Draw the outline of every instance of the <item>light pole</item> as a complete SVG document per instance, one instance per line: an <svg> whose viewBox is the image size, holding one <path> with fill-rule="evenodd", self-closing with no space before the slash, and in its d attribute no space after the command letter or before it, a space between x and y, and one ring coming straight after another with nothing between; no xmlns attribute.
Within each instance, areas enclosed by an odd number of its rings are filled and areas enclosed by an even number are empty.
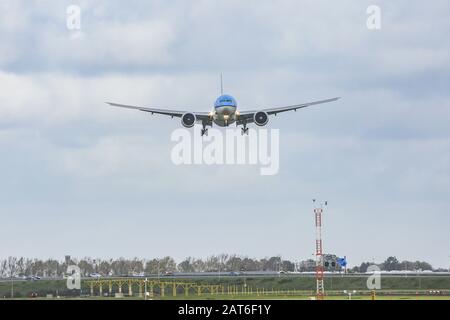
<svg viewBox="0 0 450 320"><path fill-rule="evenodd" d="M94 273L97 273L97 266L96 259L93 260Z"/></svg>
<svg viewBox="0 0 450 320"><path fill-rule="evenodd" d="M11 285L11 299L15 298L14 297L14 277L16 273L15 265L14 267L11 263L10 265L10 269Z"/></svg>
<svg viewBox="0 0 450 320"><path fill-rule="evenodd" d="M421 277L420 272L418 272L419 286L419 290L421 290Z"/></svg>
<svg viewBox="0 0 450 320"><path fill-rule="evenodd" d="M147 283L148 279L146 277L145 279L145 283L144 296L144 300L147 300L147 293L148 295L147 288Z"/></svg>
<svg viewBox="0 0 450 320"><path fill-rule="evenodd" d="M348 300L351 300L352 298L352 292L354 296L357 292L356 290L350 291L344 290L343 292L348 295Z"/></svg>
<svg viewBox="0 0 450 320"><path fill-rule="evenodd" d="M278 276L281 277L281 257L280 260L278 263Z"/></svg>
<svg viewBox="0 0 450 320"><path fill-rule="evenodd" d="M405 278L409 277L408 276L408 264L406 260L405 262Z"/></svg>
<svg viewBox="0 0 450 320"><path fill-rule="evenodd" d="M244 287L245 293L247 293L247 289L246 276L244 279Z"/></svg>
<svg viewBox="0 0 450 320"><path fill-rule="evenodd" d="M334 274L330 274L330 289L333 290L333 280Z"/></svg>
<svg viewBox="0 0 450 320"><path fill-rule="evenodd" d="M158 260L157 270L158 272L158 282L160 279L160 261Z"/></svg>

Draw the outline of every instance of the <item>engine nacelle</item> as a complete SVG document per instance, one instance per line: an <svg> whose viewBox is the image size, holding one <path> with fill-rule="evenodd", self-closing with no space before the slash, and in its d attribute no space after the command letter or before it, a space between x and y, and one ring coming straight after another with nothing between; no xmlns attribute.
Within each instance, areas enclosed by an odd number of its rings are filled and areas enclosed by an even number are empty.
<svg viewBox="0 0 450 320"><path fill-rule="evenodd" d="M191 113L185 113L181 118L181 122L184 127L189 128L193 127L195 124L197 119L196 118L195 114Z"/></svg>
<svg viewBox="0 0 450 320"><path fill-rule="evenodd" d="M269 119L269 115L265 112L261 111L254 113L254 119L253 119L255 124L259 126L264 126L268 123Z"/></svg>

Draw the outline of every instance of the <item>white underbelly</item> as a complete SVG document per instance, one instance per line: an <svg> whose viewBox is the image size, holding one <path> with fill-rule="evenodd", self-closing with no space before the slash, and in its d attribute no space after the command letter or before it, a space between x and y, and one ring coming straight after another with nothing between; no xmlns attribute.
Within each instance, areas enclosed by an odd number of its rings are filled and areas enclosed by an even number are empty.
<svg viewBox="0 0 450 320"><path fill-rule="evenodd" d="M219 126L223 126L221 127L227 126L235 122L236 120L236 107L230 106L224 106L222 107L217 107L215 110L214 119L214 123Z"/></svg>

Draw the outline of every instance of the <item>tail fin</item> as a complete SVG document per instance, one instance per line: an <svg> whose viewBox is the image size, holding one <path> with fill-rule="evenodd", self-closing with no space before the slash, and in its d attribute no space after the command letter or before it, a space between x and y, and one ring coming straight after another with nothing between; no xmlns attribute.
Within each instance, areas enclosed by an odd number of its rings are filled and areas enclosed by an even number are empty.
<svg viewBox="0 0 450 320"><path fill-rule="evenodd" d="M221 95L223 95L223 75L221 72L220 76L221 86Z"/></svg>

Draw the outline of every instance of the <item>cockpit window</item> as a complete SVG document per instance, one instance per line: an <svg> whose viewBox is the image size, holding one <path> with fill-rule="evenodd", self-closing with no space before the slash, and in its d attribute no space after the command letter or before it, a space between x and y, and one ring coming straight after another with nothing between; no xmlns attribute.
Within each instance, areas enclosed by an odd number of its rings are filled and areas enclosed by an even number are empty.
<svg viewBox="0 0 450 320"><path fill-rule="evenodd" d="M215 100L215 105L216 107L225 106L236 106L236 102L234 98L230 96L226 95L221 95L223 96L218 97L216 101Z"/></svg>

